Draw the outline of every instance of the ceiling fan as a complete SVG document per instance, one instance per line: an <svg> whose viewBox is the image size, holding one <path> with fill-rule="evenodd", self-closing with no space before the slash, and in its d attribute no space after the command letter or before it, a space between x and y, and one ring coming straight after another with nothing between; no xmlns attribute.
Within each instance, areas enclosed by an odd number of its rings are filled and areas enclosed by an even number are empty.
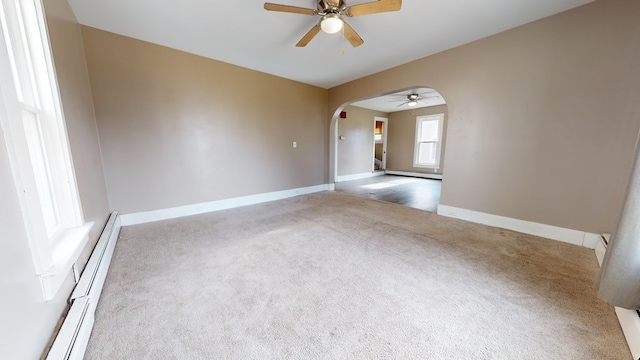
<svg viewBox="0 0 640 360"><path fill-rule="evenodd" d="M380 0L351 6L347 6L344 0L318 0L318 4L317 9L313 9L293 6L270 3L265 3L264 8L269 11L287 12L314 16L316 15L321 16L320 21L306 33L296 45L298 47L304 47L317 35L320 30L330 34L336 33L342 30L345 37L353 47L357 47L363 44L364 40L359 36L351 26L344 21L343 16L351 17L384 12L399 11L402 4L402 0Z"/></svg>
<svg viewBox="0 0 640 360"><path fill-rule="evenodd" d="M396 107L400 107L406 105L412 107L416 106L420 102L426 105L429 105L426 101L427 99L432 98L437 98L440 96L431 95L433 96L426 96L423 94L412 93L407 95L405 100L393 100L396 101L401 101L403 102Z"/></svg>

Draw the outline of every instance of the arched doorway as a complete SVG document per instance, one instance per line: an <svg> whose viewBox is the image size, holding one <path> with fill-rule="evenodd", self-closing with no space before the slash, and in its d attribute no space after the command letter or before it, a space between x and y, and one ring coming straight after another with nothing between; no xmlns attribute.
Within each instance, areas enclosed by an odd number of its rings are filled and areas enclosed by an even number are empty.
<svg viewBox="0 0 640 360"><path fill-rule="evenodd" d="M427 87L411 87L371 98L353 101L345 104L336 111L332 120L330 133L332 154L330 166L333 171L331 177L337 190L376 199L399 203L429 211L436 212L440 197L440 188L445 166L444 159L448 110L445 99L437 90Z"/></svg>

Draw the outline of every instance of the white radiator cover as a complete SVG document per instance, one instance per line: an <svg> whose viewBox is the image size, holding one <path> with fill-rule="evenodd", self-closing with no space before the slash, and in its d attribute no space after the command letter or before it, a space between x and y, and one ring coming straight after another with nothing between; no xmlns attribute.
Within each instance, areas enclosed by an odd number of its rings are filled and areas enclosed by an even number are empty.
<svg viewBox="0 0 640 360"><path fill-rule="evenodd" d="M115 247L121 226L121 221L117 212L112 212L85 268L70 298L71 304L69 311L62 325L46 358L48 360L79 360L83 359L85 352L94 323L94 315Z"/></svg>

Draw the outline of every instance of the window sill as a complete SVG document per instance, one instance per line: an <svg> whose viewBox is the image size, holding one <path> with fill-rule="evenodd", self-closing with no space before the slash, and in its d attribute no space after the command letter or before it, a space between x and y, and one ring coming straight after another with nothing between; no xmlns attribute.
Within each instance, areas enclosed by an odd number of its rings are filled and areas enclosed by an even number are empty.
<svg viewBox="0 0 640 360"><path fill-rule="evenodd" d="M53 266L47 271L38 275L41 285L45 302L54 299L85 247L89 239L88 235L95 222L88 222L83 225L66 230L55 243L52 248L52 255Z"/></svg>
<svg viewBox="0 0 640 360"><path fill-rule="evenodd" d="M439 169L439 164L434 164L430 165L424 164L415 164L414 162L413 167L418 168L435 169L435 170Z"/></svg>

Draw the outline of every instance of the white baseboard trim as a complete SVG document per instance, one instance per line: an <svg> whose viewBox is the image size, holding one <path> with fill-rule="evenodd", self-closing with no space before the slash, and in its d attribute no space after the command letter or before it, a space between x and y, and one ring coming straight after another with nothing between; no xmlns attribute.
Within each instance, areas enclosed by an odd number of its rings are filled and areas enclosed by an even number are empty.
<svg viewBox="0 0 640 360"><path fill-rule="evenodd" d="M71 306L47 356L46 360L83 360L94 323L94 315L102 290L121 227L121 222L117 212L113 212L108 221L70 298Z"/></svg>
<svg viewBox="0 0 640 360"><path fill-rule="evenodd" d="M385 171L377 171L373 172L370 172L357 174L338 176L337 175L336 182L340 182L356 180L367 178L375 177L385 175Z"/></svg>
<svg viewBox="0 0 640 360"><path fill-rule="evenodd" d="M601 240L598 244L595 249L596 257L600 266L602 266L603 261L606 250L606 246L605 242L601 239Z"/></svg>
<svg viewBox="0 0 640 360"><path fill-rule="evenodd" d="M634 359L640 359L640 317L636 311L618 307L614 307L617 316L633 358ZM595 250L599 265L602 266L602 262L606 251L606 246L605 242L602 238ZM606 234L608 239L609 234Z"/></svg>
<svg viewBox="0 0 640 360"><path fill-rule="evenodd" d="M313 186L252 195L220 200L157 210L120 215L122 226L127 226L170 219L200 214L239 207L267 202L302 195L335 189L335 184L322 184Z"/></svg>
<svg viewBox="0 0 640 360"><path fill-rule="evenodd" d="M406 171L386 170L385 173L391 175L397 175L404 176L417 177L431 179L436 179L440 180L444 179L442 174L432 173L407 172Z"/></svg>
<svg viewBox="0 0 640 360"><path fill-rule="evenodd" d="M595 249L600 239L600 235L577 230L563 228L555 226L531 222L485 213L440 204L437 210L437 214L450 217L511 230L573 244L593 249Z"/></svg>
<svg viewBox="0 0 640 360"><path fill-rule="evenodd" d="M615 307L615 311L622 329L628 345L634 359L640 359L640 317L635 310L631 310L617 307Z"/></svg>

